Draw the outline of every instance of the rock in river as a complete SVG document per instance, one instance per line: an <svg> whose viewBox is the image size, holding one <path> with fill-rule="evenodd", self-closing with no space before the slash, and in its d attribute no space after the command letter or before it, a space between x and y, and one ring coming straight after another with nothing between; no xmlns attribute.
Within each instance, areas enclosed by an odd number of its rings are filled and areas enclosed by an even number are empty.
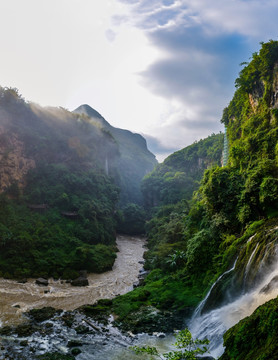
<svg viewBox="0 0 278 360"><path fill-rule="evenodd" d="M88 286L89 284L88 279L85 277L79 276L81 277L76 278L78 279L72 280L71 285L74 286Z"/></svg>
<svg viewBox="0 0 278 360"><path fill-rule="evenodd" d="M35 281L37 285L44 286L48 286L48 280L43 278L37 278L39 279L35 279L37 280Z"/></svg>

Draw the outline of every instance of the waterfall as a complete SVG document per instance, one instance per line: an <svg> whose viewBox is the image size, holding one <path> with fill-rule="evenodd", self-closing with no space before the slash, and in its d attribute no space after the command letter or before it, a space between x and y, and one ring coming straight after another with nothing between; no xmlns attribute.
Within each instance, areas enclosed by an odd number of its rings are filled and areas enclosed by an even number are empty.
<svg viewBox="0 0 278 360"><path fill-rule="evenodd" d="M258 247L259 243L258 242L250 257L246 266L244 276L243 288L247 287L246 286L246 282L251 266L254 256Z"/></svg>
<svg viewBox="0 0 278 360"><path fill-rule="evenodd" d="M228 270L218 277L218 278L213 284L209 290L206 296L200 303L196 309L193 315L192 320L196 319L196 318L200 317L201 314L204 307L212 292L215 287L226 275L230 273L235 269L236 263L238 258L237 258L232 268Z"/></svg>
<svg viewBox="0 0 278 360"><path fill-rule="evenodd" d="M108 158L106 155L105 162L105 171L106 175L109 175L109 167Z"/></svg>
<svg viewBox="0 0 278 360"><path fill-rule="evenodd" d="M278 258L276 253L276 258L269 270L252 289L236 297L224 305L220 307L205 313L202 312L206 302L209 298L212 290L217 282L221 281L225 273L214 283L206 297L197 309L188 326L194 338L206 338L210 340L209 350L211 355L217 359L224 352L223 341L223 335L228 329L247 316L251 315L257 307L278 296ZM249 272L252 265L252 261L257 250L257 246L251 254L245 268L244 279L245 280ZM231 271L235 266L234 267L227 271Z"/></svg>

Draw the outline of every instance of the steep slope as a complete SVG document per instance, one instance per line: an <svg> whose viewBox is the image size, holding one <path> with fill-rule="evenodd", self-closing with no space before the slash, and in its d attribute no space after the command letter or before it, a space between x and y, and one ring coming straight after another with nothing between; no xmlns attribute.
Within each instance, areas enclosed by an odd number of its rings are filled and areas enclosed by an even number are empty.
<svg viewBox="0 0 278 360"><path fill-rule="evenodd" d="M154 168L157 163L155 157L147 148L146 140L141 135L133 133L127 130L116 128L110 125L98 112L87 105L80 105L73 113L86 115L94 121L100 124L102 128L111 133L116 142L119 147L119 153L120 155L117 160L116 164L118 171L118 179L116 180L121 189L121 204L133 203L142 204L142 196L140 188L140 184L143 177Z"/></svg>
<svg viewBox="0 0 278 360"><path fill-rule="evenodd" d="M85 269L89 271L100 272L111 268L115 258L115 236L118 217L118 205L120 189L115 183L120 174L129 179L129 173L123 167L119 170L120 146L109 130L109 123L93 120L102 118L95 111L93 119L84 114L72 113L62 108L44 108L25 101L16 89L0 88L0 204L0 273L6 277L47 276L75 276L77 270ZM135 142L135 152L141 146L141 153L146 153L154 162L154 156L147 151L144 140L128 132L126 143ZM142 174L136 169L137 182ZM125 183L117 181L124 190ZM128 201L134 201L125 193Z"/></svg>
<svg viewBox="0 0 278 360"><path fill-rule="evenodd" d="M148 208L161 205L173 204L179 201L183 198L187 200L191 198L193 193L199 186L198 182L201 180L205 169L214 165L221 165L221 160L223 149L223 134L212 135L207 138L199 141L181 150L174 153L166 158L162 164L157 165L155 169L143 179L142 188L145 206Z"/></svg>
<svg viewBox="0 0 278 360"><path fill-rule="evenodd" d="M236 82L237 88L234 97L229 105L224 111L222 120L227 128L229 148L229 157L227 166L213 166L204 172L200 187L190 201L181 201L173 205L176 201L173 196L164 206L160 206L154 216L147 225L150 251L146 254L146 268L152 270L144 282L144 286L124 298L117 300L119 313L127 311L127 306L121 307L122 302L137 299L137 309L147 303L162 309L182 309L196 306L199 300L203 297L218 278L226 271L229 275L211 292L210 305L202 309L204 313L226 303L235 301L236 297L255 286L262 276L260 272L272 264L265 255L270 250L275 252L278 244L277 232L278 214L278 163L277 159L278 127L277 109L278 41L271 41L263 45L259 54L254 54L252 60L242 71ZM210 331L220 340L225 327L220 321L217 325L220 332ZM195 318L201 325L202 330L209 329L204 316ZM253 277L246 276L246 268ZM141 301L143 291L146 297ZM161 182L156 186L161 190ZM267 243L271 237L271 246ZM251 278L251 287L247 286ZM163 195L158 203L163 202ZM194 336L199 337L197 332Z"/></svg>
<svg viewBox="0 0 278 360"><path fill-rule="evenodd" d="M224 337L225 353L219 358L222 360L235 360L233 359L242 360L244 359L249 360L263 360L278 359L277 327L278 317L278 298L270 301L261 306L250 316L243 319L236 325L227 331Z"/></svg>

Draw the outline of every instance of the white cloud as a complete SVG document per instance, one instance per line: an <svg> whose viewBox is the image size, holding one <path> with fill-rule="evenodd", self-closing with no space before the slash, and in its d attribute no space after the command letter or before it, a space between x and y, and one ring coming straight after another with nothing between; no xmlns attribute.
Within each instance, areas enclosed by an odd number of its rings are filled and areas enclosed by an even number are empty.
<svg viewBox="0 0 278 360"><path fill-rule="evenodd" d="M234 81L240 70L239 63L248 60L253 52L259 48L259 42L274 38L276 34L276 16L278 8L278 2L271 0L267 0L263 2L255 0L178 0L174 1L150 0L133 1L130 5L126 5L130 12L127 23L141 30L150 39L152 46L161 51L161 56L155 61L142 73L141 83L148 90L164 99L163 112L149 129L159 140L160 148L172 148L172 144L181 147L188 145L193 141L223 129L220 120L223 108L227 105L234 92ZM173 109L172 102L179 104ZM118 0L128 4L128 1Z"/></svg>
<svg viewBox="0 0 278 360"><path fill-rule="evenodd" d="M223 109L231 98L234 90L233 83L240 69L239 63L247 60L259 47L259 42L276 37L276 15L278 11L277 0L193 0L104 0L100 1L84 0L50 0L46 1L28 0L0 0L0 50L0 86L17 86L24 97L44 105L58 105L72 109L86 102L97 110L113 125L157 137L160 150L183 147L195 140L221 128L219 121Z"/></svg>

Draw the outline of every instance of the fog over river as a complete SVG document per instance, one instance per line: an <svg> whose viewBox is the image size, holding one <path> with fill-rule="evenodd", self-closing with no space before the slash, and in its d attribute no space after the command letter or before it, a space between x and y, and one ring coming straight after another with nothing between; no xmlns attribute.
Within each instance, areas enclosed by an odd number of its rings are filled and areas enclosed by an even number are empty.
<svg viewBox="0 0 278 360"><path fill-rule="evenodd" d="M117 254L117 258L111 271L100 274L88 274L89 286L85 287L74 287L60 280L56 281L50 278L48 287L35 285L35 279L28 279L27 283L23 284L10 280L0 279L0 325L19 323L22 319L22 313L34 308L40 308L46 306L51 306L58 309L72 310L85 304L92 304L102 298L112 298L119 294L123 294L131 290L138 277L139 271L143 266L138 262L143 260L144 247L146 240L140 237L123 236L119 235L117 238L117 246L119 250Z"/></svg>

